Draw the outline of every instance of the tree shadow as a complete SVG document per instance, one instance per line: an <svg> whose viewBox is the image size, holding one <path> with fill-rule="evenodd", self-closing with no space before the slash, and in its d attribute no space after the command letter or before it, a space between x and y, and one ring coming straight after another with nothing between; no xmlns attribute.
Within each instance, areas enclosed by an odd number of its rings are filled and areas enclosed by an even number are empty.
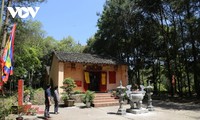
<svg viewBox="0 0 200 120"><path fill-rule="evenodd" d="M184 110L192 110L199 111L200 109L200 104L185 103L177 102L165 101L157 100L153 100L153 106L158 107L160 107L165 109L169 109Z"/></svg>
<svg viewBox="0 0 200 120"><path fill-rule="evenodd" d="M81 109L89 109L95 107L93 105L89 107L88 107L85 105L80 105L82 106L77 106Z"/></svg>
<svg viewBox="0 0 200 120"><path fill-rule="evenodd" d="M107 112L107 114L113 115L117 115L117 113L115 112Z"/></svg>
<svg viewBox="0 0 200 120"><path fill-rule="evenodd" d="M59 107L62 108L67 107L63 104L59 104Z"/></svg>
<svg viewBox="0 0 200 120"><path fill-rule="evenodd" d="M47 118L43 116L38 116L37 118L41 119L46 120Z"/></svg>

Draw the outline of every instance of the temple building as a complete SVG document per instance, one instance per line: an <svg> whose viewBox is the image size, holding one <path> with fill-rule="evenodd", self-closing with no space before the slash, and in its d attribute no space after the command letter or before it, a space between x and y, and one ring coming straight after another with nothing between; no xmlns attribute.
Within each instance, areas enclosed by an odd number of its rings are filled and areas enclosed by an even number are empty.
<svg viewBox="0 0 200 120"><path fill-rule="evenodd" d="M122 81L122 85L125 86L128 84L128 67L126 64L115 59L110 58L93 54L83 53L76 53L58 52L54 51L56 52L53 52L52 61L49 71L48 83L50 83L54 86L58 86L59 87L59 91L62 92L62 91L59 86L63 86L63 81L64 79L69 77L74 79L77 86L74 90L84 91L89 90L97 92L106 92L110 90L115 89L119 86L120 80Z"/></svg>

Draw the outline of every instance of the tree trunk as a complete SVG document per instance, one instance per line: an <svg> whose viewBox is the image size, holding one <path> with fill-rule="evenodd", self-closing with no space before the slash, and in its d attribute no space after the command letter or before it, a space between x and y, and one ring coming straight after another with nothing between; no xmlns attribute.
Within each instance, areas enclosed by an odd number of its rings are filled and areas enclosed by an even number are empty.
<svg viewBox="0 0 200 120"><path fill-rule="evenodd" d="M197 63L197 51L195 45L195 41L194 36L193 27L191 23L188 24L189 30L189 38L191 42L192 46L192 55L194 60L193 61L193 65L192 67L194 71L193 74L194 76L195 90L197 94L197 97L200 97L200 90L199 81L197 76L198 72ZM193 18L191 13L190 12L190 7L191 9L190 2L188 2L187 5L186 10L187 8L187 19L190 20Z"/></svg>
<svg viewBox="0 0 200 120"><path fill-rule="evenodd" d="M5 47L6 39L7 34L7 30L9 22L9 16L10 14L8 10L6 10L6 16L3 28L3 37L1 45L1 55L2 55L4 47ZM8 0L7 7L11 6L12 2L12 0Z"/></svg>
<svg viewBox="0 0 200 120"><path fill-rule="evenodd" d="M186 74L187 78L188 88L189 96L191 97L192 96L191 91L190 83L189 72L188 68L189 70L188 66L187 57L185 46L186 46L185 43L186 43L183 36L184 36L184 34L183 30L184 32L183 27L184 29L181 18L180 19L180 15L179 18L181 29L181 34L182 44L184 56L184 61Z"/></svg>
<svg viewBox="0 0 200 120"><path fill-rule="evenodd" d="M152 66L153 64L152 68L153 67L152 73L153 77L151 78L153 78L154 88L154 93L156 96L158 92L157 83L157 77L155 71L156 73L156 64L153 62Z"/></svg>

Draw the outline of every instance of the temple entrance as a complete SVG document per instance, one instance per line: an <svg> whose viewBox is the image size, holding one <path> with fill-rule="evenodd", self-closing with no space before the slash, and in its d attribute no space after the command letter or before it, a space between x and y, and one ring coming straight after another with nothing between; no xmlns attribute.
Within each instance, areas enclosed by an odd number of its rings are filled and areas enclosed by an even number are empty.
<svg viewBox="0 0 200 120"><path fill-rule="evenodd" d="M90 84L88 85L88 89L92 91L100 91L100 84L101 76L101 72L90 72L90 76L89 74L90 80Z"/></svg>

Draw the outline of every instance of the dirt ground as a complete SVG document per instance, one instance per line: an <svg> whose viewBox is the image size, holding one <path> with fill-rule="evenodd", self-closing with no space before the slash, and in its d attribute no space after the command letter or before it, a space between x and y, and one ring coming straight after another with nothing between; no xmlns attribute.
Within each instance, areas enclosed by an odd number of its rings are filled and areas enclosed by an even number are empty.
<svg viewBox="0 0 200 120"><path fill-rule="evenodd" d="M56 115L55 114L51 114L51 116L50 120L200 120L200 104L194 104L193 102L185 103L178 103L166 101L154 100L153 103L155 110L155 111L150 112L142 114L136 114L126 113L126 115L118 115L116 114L119 107L119 106L104 107L94 108L86 108L85 109L84 104L78 104L77 103L75 107L61 107L59 108L60 114ZM124 109L130 108L130 105L124 105ZM53 111L53 107L51 107L51 111ZM42 119L42 116L38 117ZM144 107L146 106L144 103Z"/></svg>
<svg viewBox="0 0 200 120"><path fill-rule="evenodd" d="M190 102L184 103L180 101L178 102L171 101L165 100L167 101L159 100L153 100L153 104L155 111L149 111L148 113L140 114L136 114L126 113L126 115L118 115L116 114L119 107L120 106L101 107L93 108L85 108L85 105L82 103L76 103L74 107L62 107L62 104L59 108L59 114L53 114L54 106L51 106L50 110L51 116L52 117L48 120L200 120L200 106L199 102ZM25 120L40 120L44 119L43 114L39 114L35 117L29 117L25 116L23 117L27 119ZM129 104L125 105L124 104L124 109L130 108ZM40 105L40 109L44 109L44 105ZM144 107L145 109L146 105L144 102Z"/></svg>

